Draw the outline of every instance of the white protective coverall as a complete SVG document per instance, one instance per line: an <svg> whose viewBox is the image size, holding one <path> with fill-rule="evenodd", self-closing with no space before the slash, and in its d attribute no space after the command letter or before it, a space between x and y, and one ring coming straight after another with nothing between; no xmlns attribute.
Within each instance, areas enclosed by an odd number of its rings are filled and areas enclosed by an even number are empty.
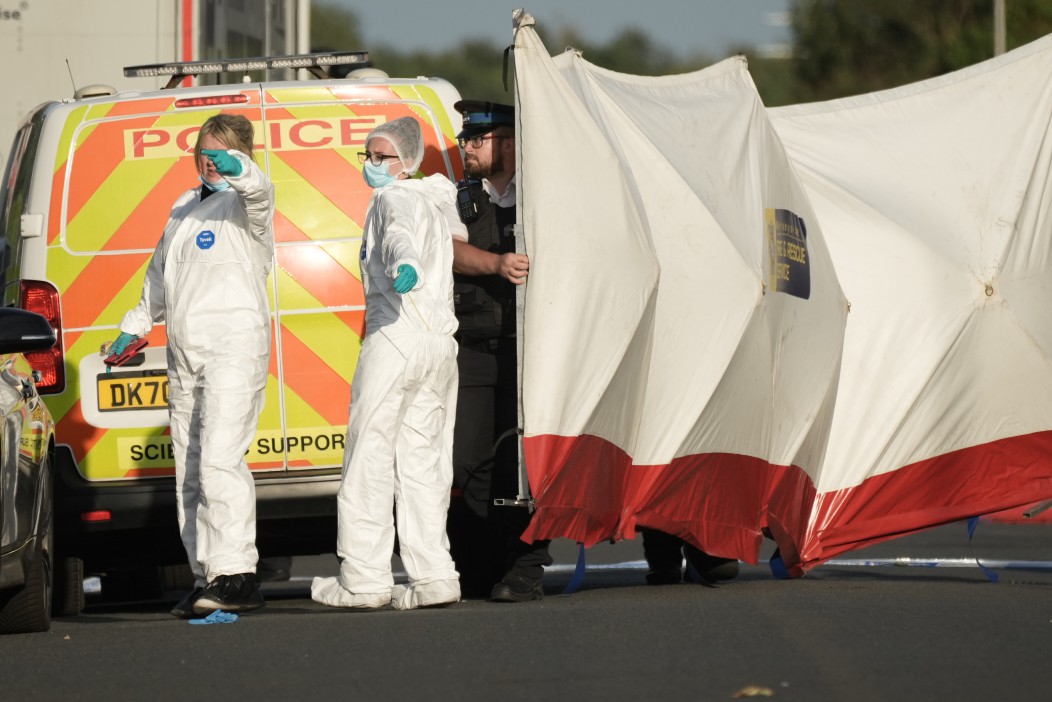
<svg viewBox="0 0 1052 702"><path fill-rule="evenodd" d="M123 317L119 330L143 337L155 322L166 322L170 421L176 473L178 517L182 540L198 587L220 575L255 572L258 556L255 544L255 491L245 454L254 435L263 404L270 354L270 319L266 283L273 259L273 185L251 158L241 152L228 151L243 164L240 176L225 176L231 187L201 199L202 185L185 193L175 202L162 237L148 266L140 303Z"/></svg>
<svg viewBox="0 0 1052 702"><path fill-rule="evenodd" d="M401 180L373 191L363 234L360 265L366 297L366 332L353 381L342 483L338 495L339 525L337 549L342 561L339 577L314 579L311 595L316 601L333 606L372 608L390 603L399 610L458 601L460 595L459 578L449 552L446 522L452 478L452 442L457 386L457 345L453 337L458 325L453 309L451 227L463 227L455 213L455 186L440 174L421 179ZM414 289L402 296L391 287L401 264L411 264L419 275ZM410 580L408 587L393 585L391 562L397 519L400 557Z"/></svg>

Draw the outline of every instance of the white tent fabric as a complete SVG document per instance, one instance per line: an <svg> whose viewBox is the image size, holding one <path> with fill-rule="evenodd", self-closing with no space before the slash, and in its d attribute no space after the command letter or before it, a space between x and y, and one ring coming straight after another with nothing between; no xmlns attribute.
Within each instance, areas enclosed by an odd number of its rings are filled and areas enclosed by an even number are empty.
<svg viewBox="0 0 1052 702"><path fill-rule="evenodd" d="M587 543L632 536L637 526L649 526L684 537L713 553L755 561L765 526L799 521L812 504L806 486L817 483L834 405L847 307L816 217L757 96L743 60L732 59L689 75L647 78L618 74L593 66L572 50L552 60L524 13L514 39L519 137L519 214L532 264L525 305L522 368L526 464L537 509L527 538L567 536ZM767 499L776 492L778 507L772 521Z"/></svg>
<svg viewBox="0 0 1052 702"><path fill-rule="evenodd" d="M631 537L641 525L673 533L714 554L755 561L763 534L774 537L791 574L797 575L844 550L948 521L1023 506L1052 497L1052 76L1052 36L964 71L890 91L837 101L767 111L762 107L742 60L734 58L693 74L648 78L617 74L592 66L574 51L550 58L526 13L520 13L515 38L520 188L519 215L532 265L524 316L522 383L525 461L537 510L526 538L567 537L586 542Z"/></svg>
<svg viewBox="0 0 1052 702"><path fill-rule="evenodd" d="M826 453L815 485L817 496L801 561L818 560L842 543L870 540L952 520L1032 503L1052 495L1052 123L1052 36L963 71L892 90L837 101L770 110L772 121L803 181L827 238L837 272L850 304L837 404Z"/></svg>

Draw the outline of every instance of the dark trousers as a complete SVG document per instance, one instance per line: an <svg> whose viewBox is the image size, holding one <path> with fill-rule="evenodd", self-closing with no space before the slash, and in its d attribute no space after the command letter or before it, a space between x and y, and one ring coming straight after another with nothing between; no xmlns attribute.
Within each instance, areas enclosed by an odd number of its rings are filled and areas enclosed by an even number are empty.
<svg viewBox="0 0 1052 702"><path fill-rule="evenodd" d="M526 544L519 538L529 523L530 515L526 507L494 506L495 498L515 498L518 492L518 460L516 435L513 430L517 427L516 359L513 341L504 346L496 342L462 343L458 354L459 382L453 453L454 475L454 495L451 503L448 524L451 550L465 594L486 594L507 572L514 570L530 578L541 578L544 566L551 564L547 540ZM495 441L506 433L506 437L494 448Z"/></svg>
<svg viewBox="0 0 1052 702"><path fill-rule="evenodd" d="M683 565L685 541L681 538L652 529L640 528L645 558L650 571L673 570L682 570Z"/></svg>

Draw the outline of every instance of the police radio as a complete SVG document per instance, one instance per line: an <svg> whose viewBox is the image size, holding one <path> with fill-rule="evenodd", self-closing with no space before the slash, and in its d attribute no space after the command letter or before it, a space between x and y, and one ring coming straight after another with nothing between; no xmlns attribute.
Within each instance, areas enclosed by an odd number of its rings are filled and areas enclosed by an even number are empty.
<svg viewBox="0 0 1052 702"><path fill-rule="evenodd" d="M460 219L463 223L468 224L477 220L479 216L479 209L478 204L475 200L471 191L469 178L458 181L457 186L456 200L458 213Z"/></svg>

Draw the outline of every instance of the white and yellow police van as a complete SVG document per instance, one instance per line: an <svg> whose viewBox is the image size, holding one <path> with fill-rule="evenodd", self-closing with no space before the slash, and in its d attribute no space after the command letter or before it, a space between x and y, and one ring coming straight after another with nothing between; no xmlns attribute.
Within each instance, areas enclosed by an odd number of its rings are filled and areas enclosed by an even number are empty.
<svg viewBox="0 0 1052 702"><path fill-rule="evenodd" d="M427 147L421 174L442 173L455 180L463 174L455 137L461 122L452 105L460 97L447 81L432 78L394 79L370 68L345 78L170 88L149 92L83 91L74 99L44 103L27 116L17 132L0 191L2 302L43 314L57 331L58 342L52 350L29 355L44 380L37 385L56 421L55 493L56 501L56 615L82 607L81 570L117 573L129 567L157 583L160 565L186 563L176 527L173 460L167 413L165 326L154 326L144 353L131 364L106 372L99 347L116 336L123 313L138 303L146 267L177 196L198 182L192 150L199 125L218 111L244 115L255 125L257 160L276 186L274 268L268 282L273 328L272 352L265 407L247 458L257 482L258 546L262 556L332 551L335 543L335 492L339 477L352 379L364 329L364 299L358 266L360 237L370 190L363 182L357 156L369 131L384 121L409 115L422 122ZM366 53L330 53L289 57L143 66L125 70L130 75L171 76L170 86L186 83L185 76L291 66L324 75L326 65L364 65Z"/></svg>

